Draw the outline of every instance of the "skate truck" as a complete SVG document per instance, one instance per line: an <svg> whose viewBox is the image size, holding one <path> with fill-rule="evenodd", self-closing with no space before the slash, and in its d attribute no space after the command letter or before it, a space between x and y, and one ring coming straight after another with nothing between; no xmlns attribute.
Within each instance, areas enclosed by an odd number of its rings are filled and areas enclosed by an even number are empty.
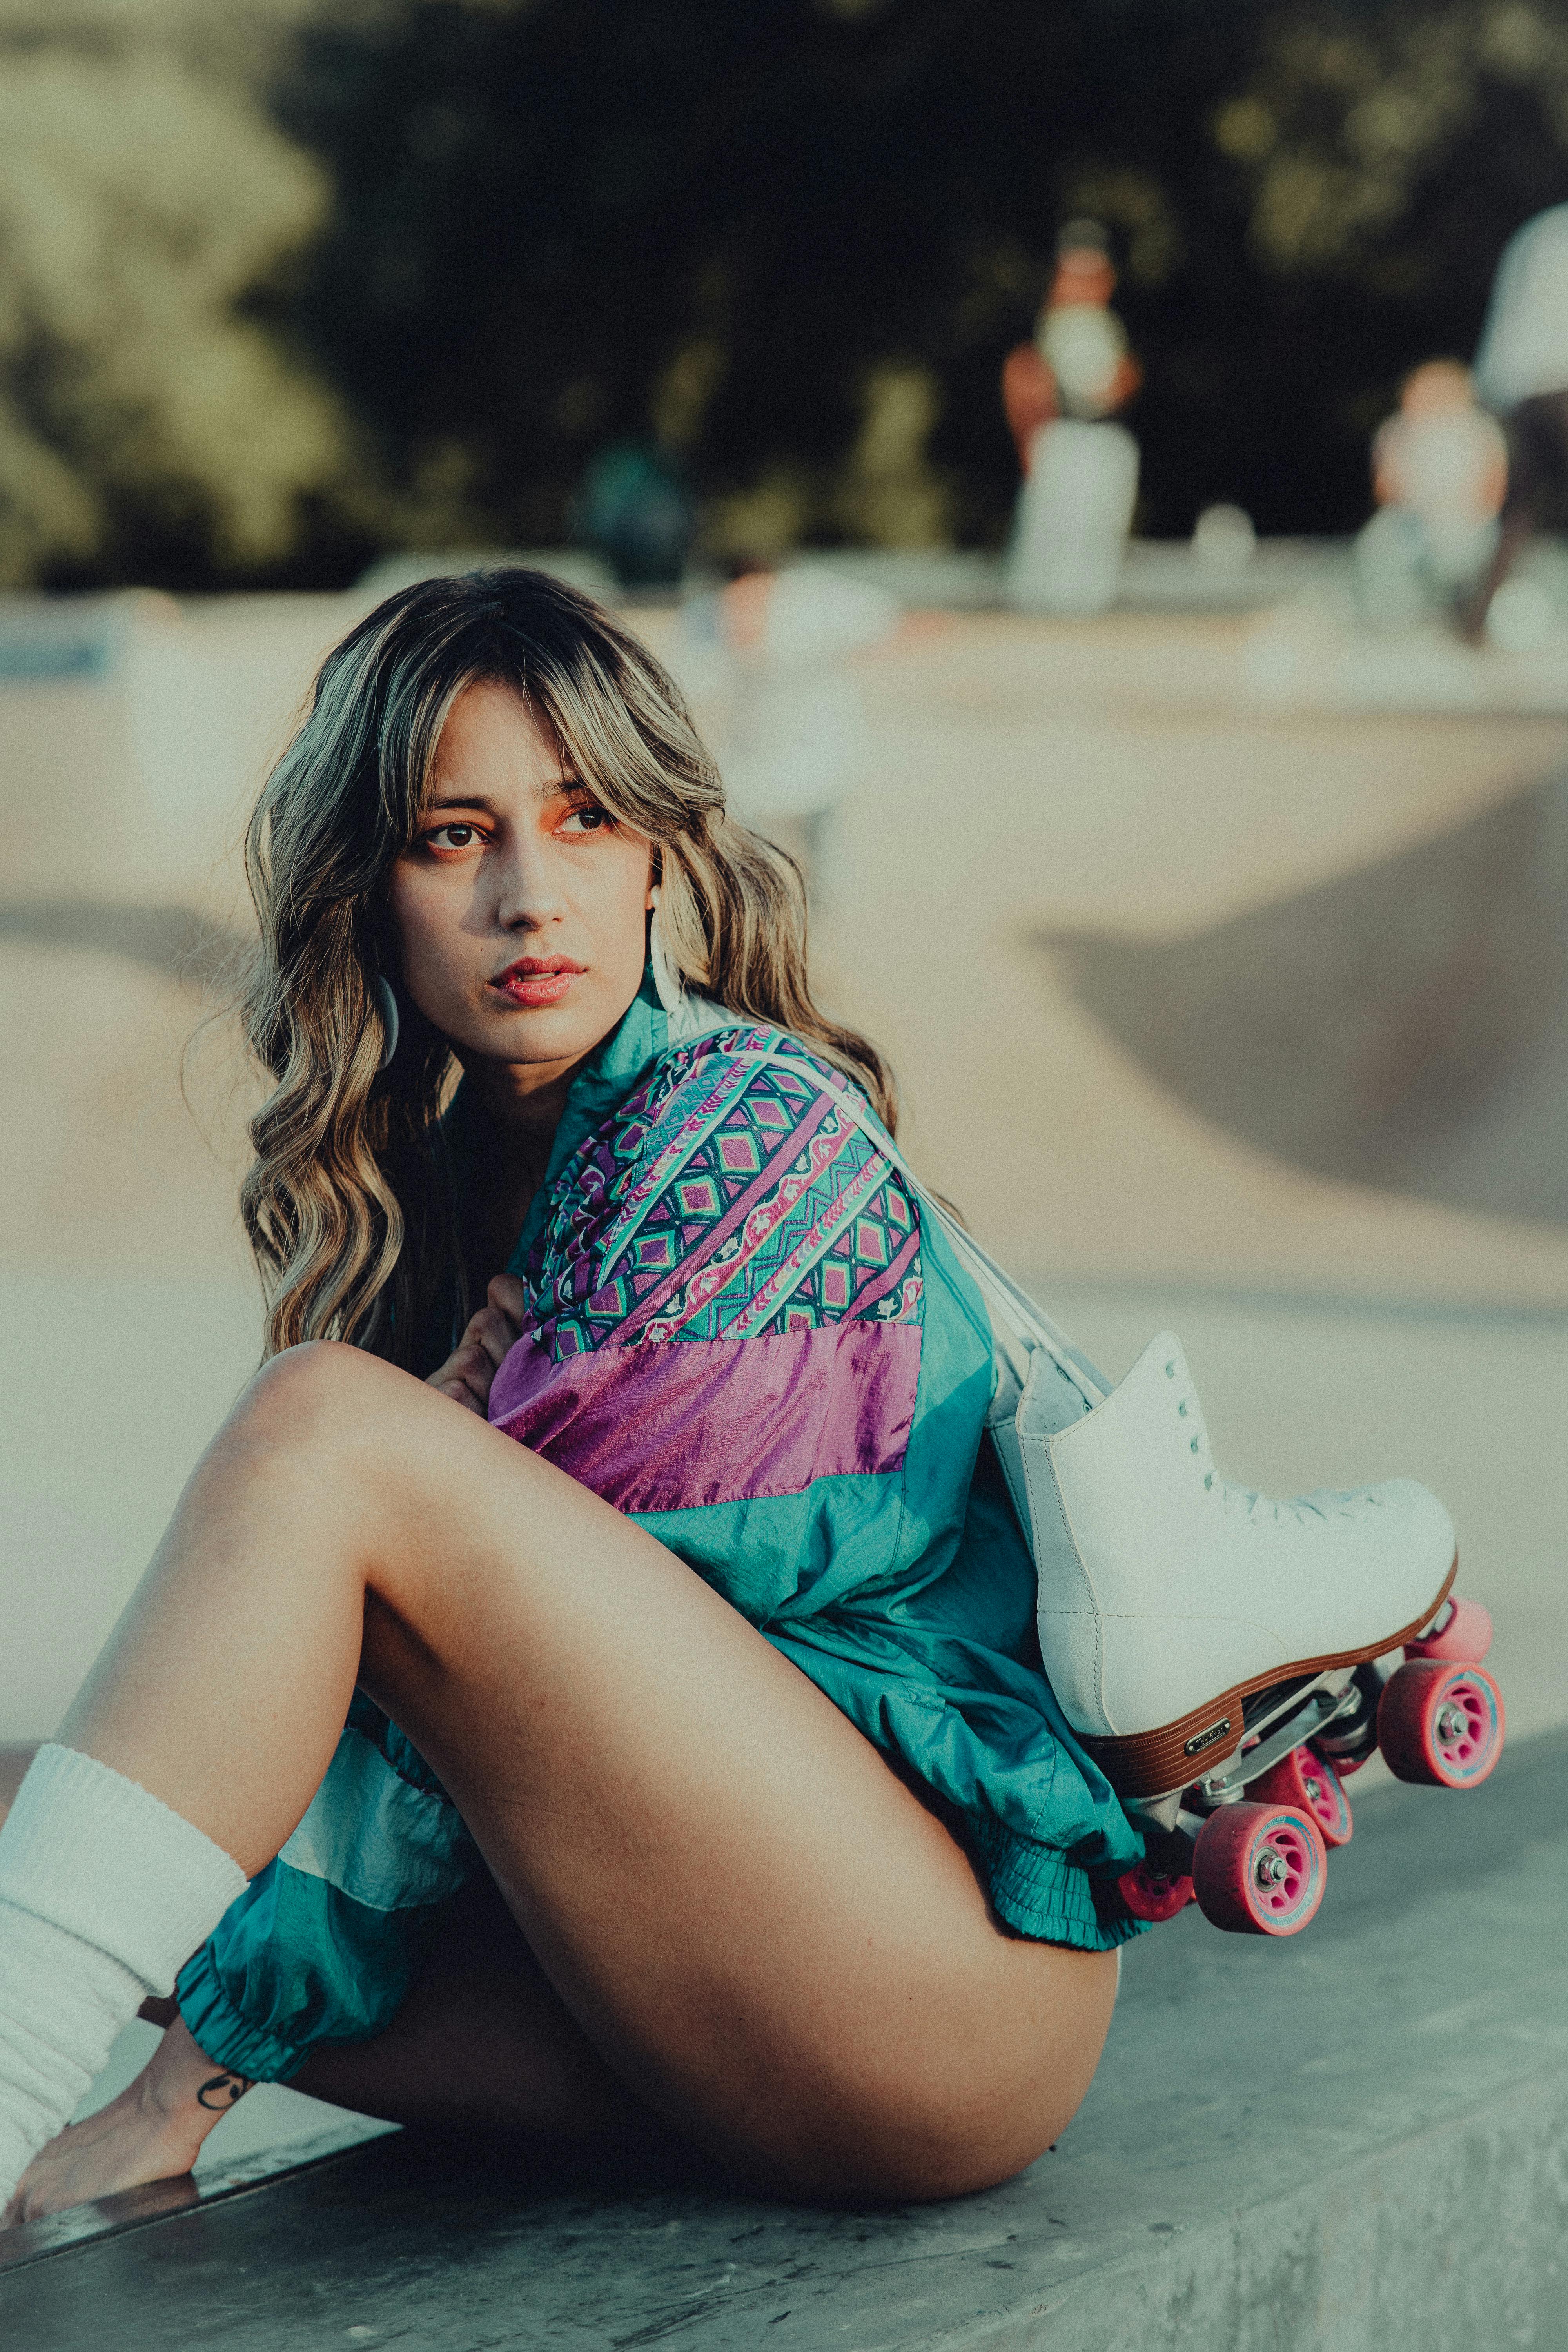
<svg viewBox="0 0 1568 2352"><path fill-rule="evenodd" d="M1501 1753L1505 1725L1501 1694L1481 1664L1492 1639L1489 1615L1479 1604L1451 1593L1427 1632L1403 1645L1403 1661L1387 1672L1375 1659L1268 1685L1241 1702L1242 1742L1225 1761L1178 1790L1159 1795L1123 1795L1124 1808L1144 1833L1145 1858L1120 1877L1118 1888L1131 1915L1147 1922L1169 1919L1194 1899L1213 1925L1239 1932L1287 1937L1307 1926L1323 1898L1328 1849L1348 1843L1354 1825L1344 1781L1378 1750L1399 1780L1454 1790L1471 1789L1488 1777ZM1232 1727L1222 1718L1183 1743L1196 1757L1226 1741Z"/></svg>
<svg viewBox="0 0 1568 2352"><path fill-rule="evenodd" d="M1145 1858L1119 1880L1126 1907L1144 1921L1169 1918L1193 1899L1218 1927L1282 1937L1305 1927L1323 1898L1328 1847L1348 1842L1352 1817L1342 1782L1378 1748L1398 1778L1454 1790L1479 1785L1502 1752L1505 1711L1496 1685L1482 1664L1492 1633L1487 1611L1451 1593L1458 1562L1454 1528L1439 1499L1410 1479L1275 1501L1219 1476L1181 1343L1163 1332L1113 1390L918 1178L849 1087L838 1100L905 1177L982 1292L992 1323L995 1376L987 1427L1036 1562L1041 1664L1070 1727L1144 1834ZM1386 1677L1381 1661L1404 1654Z"/></svg>

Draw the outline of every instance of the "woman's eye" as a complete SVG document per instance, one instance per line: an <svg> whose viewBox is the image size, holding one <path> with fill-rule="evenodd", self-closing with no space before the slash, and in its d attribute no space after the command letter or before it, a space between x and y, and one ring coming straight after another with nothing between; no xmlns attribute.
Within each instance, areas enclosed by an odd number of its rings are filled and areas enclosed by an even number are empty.
<svg viewBox="0 0 1568 2352"><path fill-rule="evenodd" d="M457 850L468 848L478 836L478 828L468 823L455 823L433 830L425 836L426 843L432 847Z"/></svg>
<svg viewBox="0 0 1568 2352"><path fill-rule="evenodd" d="M591 833L612 826L615 821L608 812L596 804L588 803L570 812L562 824L561 830Z"/></svg>

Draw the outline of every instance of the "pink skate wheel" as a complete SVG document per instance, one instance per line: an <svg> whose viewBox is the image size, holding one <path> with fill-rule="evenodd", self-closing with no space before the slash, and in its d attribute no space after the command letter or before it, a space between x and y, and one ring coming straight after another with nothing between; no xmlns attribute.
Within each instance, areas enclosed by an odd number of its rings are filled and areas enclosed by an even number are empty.
<svg viewBox="0 0 1568 2352"><path fill-rule="evenodd" d="M1427 1634L1403 1645L1405 1661L1430 1660L1479 1664L1487 1655L1492 1642L1492 1623L1489 1612L1480 1604L1458 1595L1451 1595Z"/></svg>
<svg viewBox="0 0 1568 2352"><path fill-rule="evenodd" d="M1243 1801L1221 1806L1205 1823L1195 1843L1194 1874L1196 1900L1210 1923L1229 1931L1278 1936L1294 1935L1306 1926L1320 1906L1326 1881L1326 1848L1315 1818L1299 1807Z"/></svg>
<svg viewBox="0 0 1568 2352"><path fill-rule="evenodd" d="M1378 1743L1390 1769L1404 1781L1467 1789L1488 1778L1502 1751L1506 1716L1498 1685L1481 1666L1420 1659L1398 1667L1385 1685L1378 1714Z"/></svg>
<svg viewBox="0 0 1568 2352"><path fill-rule="evenodd" d="M1121 1875L1117 1885L1129 1912L1136 1918L1158 1924L1174 1916L1194 1899L1194 1880L1188 1875L1167 1876L1155 1873L1145 1859Z"/></svg>
<svg viewBox="0 0 1568 2352"><path fill-rule="evenodd" d="M1300 1807L1315 1820L1328 1847L1342 1846L1350 1841L1353 1828L1352 1810L1334 1765L1305 1746L1297 1748L1248 1787L1252 1795L1262 1801Z"/></svg>

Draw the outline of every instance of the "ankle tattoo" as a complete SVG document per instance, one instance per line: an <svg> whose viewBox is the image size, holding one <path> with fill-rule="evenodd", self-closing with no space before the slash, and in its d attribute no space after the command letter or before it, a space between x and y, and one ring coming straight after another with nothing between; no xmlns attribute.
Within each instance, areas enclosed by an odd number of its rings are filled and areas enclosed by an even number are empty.
<svg viewBox="0 0 1568 2352"><path fill-rule="evenodd" d="M198 2104L205 2110L223 2113L236 2104L253 2085L253 2080L227 2069L215 2074L200 2086L196 2094Z"/></svg>

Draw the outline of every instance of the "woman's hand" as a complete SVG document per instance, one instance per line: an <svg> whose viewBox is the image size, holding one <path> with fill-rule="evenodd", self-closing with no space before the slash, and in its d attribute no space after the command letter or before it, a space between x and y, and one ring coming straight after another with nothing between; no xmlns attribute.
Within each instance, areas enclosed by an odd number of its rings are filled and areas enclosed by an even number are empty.
<svg viewBox="0 0 1568 2352"><path fill-rule="evenodd" d="M516 1276L500 1274L488 1284L488 1304L472 1317L455 1352L429 1379L427 1384L483 1418L486 1413L494 1373L507 1352L520 1339L526 1302L523 1286Z"/></svg>

